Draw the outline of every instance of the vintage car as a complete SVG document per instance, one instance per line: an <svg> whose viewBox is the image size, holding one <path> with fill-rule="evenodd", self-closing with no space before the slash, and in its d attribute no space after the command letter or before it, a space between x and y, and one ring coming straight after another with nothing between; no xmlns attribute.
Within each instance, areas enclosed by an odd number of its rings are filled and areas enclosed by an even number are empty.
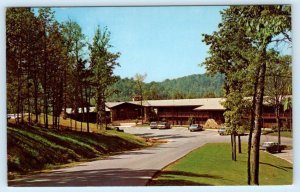
<svg viewBox="0 0 300 192"><path fill-rule="evenodd" d="M202 131L203 130L203 126L202 126L198 124L191 124L189 127L190 132L197 131Z"/></svg>
<svg viewBox="0 0 300 192"><path fill-rule="evenodd" d="M158 127L158 123L156 122L151 122L150 124L150 128L153 129L157 129Z"/></svg>
<svg viewBox="0 0 300 192"><path fill-rule="evenodd" d="M261 148L259 149L264 150L271 153L281 152L281 149L282 151L285 147L284 145L280 145L276 142L264 142L261 146Z"/></svg>
<svg viewBox="0 0 300 192"><path fill-rule="evenodd" d="M157 128L160 129L170 129L171 127L171 125L169 123L165 122L159 122Z"/></svg>

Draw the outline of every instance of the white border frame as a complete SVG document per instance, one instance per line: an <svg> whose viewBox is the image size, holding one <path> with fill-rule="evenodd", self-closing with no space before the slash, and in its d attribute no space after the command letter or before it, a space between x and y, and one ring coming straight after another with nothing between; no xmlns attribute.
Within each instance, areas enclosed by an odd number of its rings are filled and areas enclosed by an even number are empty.
<svg viewBox="0 0 300 192"><path fill-rule="evenodd" d="M0 77L0 126L1 124L0 133L0 191L20 191L24 192L43 191L69 191L71 190L76 192L83 191L96 191L109 192L113 191L118 192L122 192L125 190L141 192L146 191L184 191L182 190L191 192L205 190L206 192L219 191L225 192L240 191L270 191L274 192L285 191L300 191L300 171L299 167L300 143L299 137L300 131L300 124L299 103L300 89L299 85L300 79L300 57L297 53L299 52L300 40L299 36L300 32L300 8L300 1L294 0L230 0L204 0L200 1L194 0L147 0L104 0L100 1L92 0L73 0L71 1L65 0L3 0L0 3ZM7 154L6 119L6 67L5 44L6 40L5 35L5 11L6 7L28 7L47 6L51 7L56 6L149 6L172 5L240 5L243 4L292 4L292 25L293 43L293 132L293 144L294 162L293 169L294 173L293 180L293 185L287 186L224 186L226 187L219 186L213 187L209 186L193 187L109 187L25 187L7 187Z"/></svg>

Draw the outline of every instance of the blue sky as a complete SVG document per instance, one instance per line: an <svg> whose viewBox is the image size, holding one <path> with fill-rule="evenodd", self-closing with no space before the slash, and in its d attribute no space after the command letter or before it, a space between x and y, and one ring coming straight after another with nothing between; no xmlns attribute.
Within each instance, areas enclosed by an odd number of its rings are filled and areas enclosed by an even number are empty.
<svg viewBox="0 0 300 192"><path fill-rule="evenodd" d="M70 19L77 22L82 28L83 32L91 42L95 31L98 25L102 28L106 26L111 33L111 43L113 46L112 51L122 53L118 60L121 66L115 70L115 74L120 75L122 78L127 77L133 77L136 73L147 74L146 82L155 81L161 81L168 78L171 79L193 74L201 74L205 72L204 67L200 67L198 64L202 63L207 55L208 47L203 43L201 34L206 33L210 34L217 29L217 25L222 20L219 11L226 7L214 6L172 6L170 7L105 7L57 8L53 9L57 20L61 22Z"/></svg>

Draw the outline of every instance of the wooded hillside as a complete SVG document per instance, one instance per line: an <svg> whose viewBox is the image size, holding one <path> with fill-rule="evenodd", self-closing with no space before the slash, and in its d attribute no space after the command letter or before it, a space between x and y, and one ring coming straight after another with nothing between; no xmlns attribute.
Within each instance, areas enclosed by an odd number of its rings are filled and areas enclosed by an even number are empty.
<svg viewBox="0 0 300 192"><path fill-rule="evenodd" d="M156 82L144 83L144 91L145 99L177 99L190 98L213 97L222 97L223 93L223 88L224 76L220 74L217 74L213 76L210 76L206 74L196 74L174 79L167 79L161 82ZM135 82L133 78L125 78L123 79L119 78L119 80L110 87L118 92L107 99L110 101L124 101L131 100L132 96L136 94Z"/></svg>

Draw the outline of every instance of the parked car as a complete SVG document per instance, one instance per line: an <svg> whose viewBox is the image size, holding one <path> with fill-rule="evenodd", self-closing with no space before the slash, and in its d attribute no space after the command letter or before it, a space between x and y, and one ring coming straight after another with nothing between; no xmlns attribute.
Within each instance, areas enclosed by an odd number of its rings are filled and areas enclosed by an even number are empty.
<svg viewBox="0 0 300 192"><path fill-rule="evenodd" d="M202 126L198 124L191 124L189 127L190 132L197 131L202 131L203 130L203 126Z"/></svg>
<svg viewBox="0 0 300 192"><path fill-rule="evenodd" d="M165 122L159 122L157 128L160 129L170 129L171 127L171 125L169 123Z"/></svg>
<svg viewBox="0 0 300 192"><path fill-rule="evenodd" d="M218 131L219 135L227 135L226 130L226 128L219 128Z"/></svg>
<svg viewBox="0 0 300 192"><path fill-rule="evenodd" d="M271 153L281 152L281 149L282 151L285 147L284 145L280 145L276 142L264 142L261 147L261 149Z"/></svg>
<svg viewBox="0 0 300 192"><path fill-rule="evenodd" d="M150 128L153 129L157 129L158 127L158 123L156 122L151 122L150 124Z"/></svg>

